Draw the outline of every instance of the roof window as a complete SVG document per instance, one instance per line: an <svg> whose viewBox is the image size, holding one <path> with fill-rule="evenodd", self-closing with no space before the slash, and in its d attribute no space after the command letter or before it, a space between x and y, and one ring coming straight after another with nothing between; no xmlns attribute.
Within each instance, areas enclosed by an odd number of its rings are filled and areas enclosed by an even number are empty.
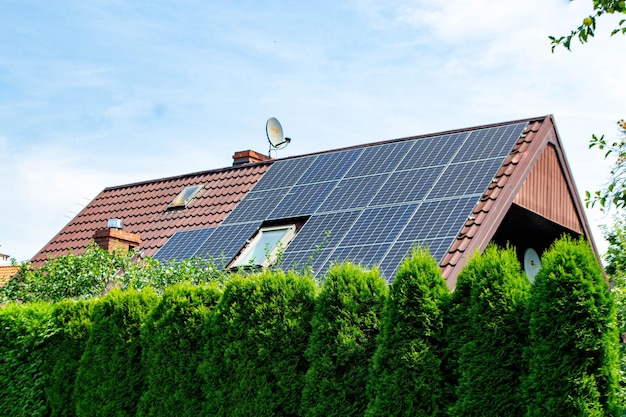
<svg viewBox="0 0 626 417"><path fill-rule="evenodd" d="M240 255L235 259L231 265L232 268L255 266L268 267L275 263L279 254L293 239L296 233L296 225L294 224L275 226L261 228Z"/></svg>
<svg viewBox="0 0 626 417"><path fill-rule="evenodd" d="M168 209L185 208L202 188L202 184L197 186L193 186L187 187L178 194L173 201L169 204Z"/></svg>

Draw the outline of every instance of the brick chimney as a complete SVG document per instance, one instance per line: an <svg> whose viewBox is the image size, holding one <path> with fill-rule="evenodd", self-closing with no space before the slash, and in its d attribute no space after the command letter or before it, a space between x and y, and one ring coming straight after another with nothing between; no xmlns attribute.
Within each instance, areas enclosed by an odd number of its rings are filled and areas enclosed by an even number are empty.
<svg viewBox="0 0 626 417"><path fill-rule="evenodd" d="M124 251L128 251L139 246L142 241L139 235L121 230L122 224L121 220L115 219L109 219L108 224L109 228L96 231L93 237L95 242L103 249L112 252L117 249L121 249Z"/></svg>
<svg viewBox="0 0 626 417"><path fill-rule="evenodd" d="M252 150L246 150L244 151L235 152L233 156L233 166L241 166L241 165L253 163L265 161L271 159L270 157Z"/></svg>

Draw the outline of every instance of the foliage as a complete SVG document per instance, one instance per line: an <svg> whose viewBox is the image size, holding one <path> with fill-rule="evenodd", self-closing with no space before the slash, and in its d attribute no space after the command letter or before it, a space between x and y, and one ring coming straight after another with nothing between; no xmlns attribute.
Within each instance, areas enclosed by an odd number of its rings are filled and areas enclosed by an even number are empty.
<svg viewBox="0 0 626 417"><path fill-rule="evenodd" d="M308 364L304 356L307 342L310 335L316 288L310 275L299 277L291 273L265 271L249 277L235 276L225 285L224 292L208 329L206 359L201 366L201 373L204 377L206 401L204 409L204 415L227 416L278 416L297 415L304 383L304 377Z"/></svg>
<svg viewBox="0 0 626 417"><path fill-rule="evenodd" d="M583 240L574 241L566 237L557 241L542 257L542 268L535 277L530 304L529 373L526 386L528 401L527 416L592 416L619 415L619 374L618 341L614 301L602 274L601 270L589 245Z"/></svg>
<svg viewBox="0 0 626 417"><path fill-rule="evenodd" d="M581 25L577 28L571 31L569 35L559 37L549 36L552 46L552 52L559 44L570 50L571 48L571 41L577 37L582 44L588 42L589 38L594 37L598 20L600 16L608 14L626 14L626 2L622 0L593 0L593 14L584 18ZM619 33L626 34L626 19L621 19L617 27L613 29L611 35Z"/></svg>
<svg viewBox="0 0 626 417"><path fill-rule="evenodd" d="M0 308L0 416L20 416L27 417L48 415L48 408L44 390L48 382L47 374L41 370L42 366L45 361L45 341L53 334L54 328L52 317L52 305L44 303L35 303L28 305L11 304Z"/></svg>
<svg viewBox="0 0 626 417"><path fill-rule="evenodd" d="M612 287L612 291L617 307L617 320L619 332L621 336L620 351L622 399L626 400L626 218L622 217L616 218L611 229L605 228L604 233L605 239L610 243L607 252L604 256L606 262L605 269L609 276Z"/></svg>
<svg viewBox="0 0 626 417"><path fill-rule="evenodd" d="M450 411L450 416L518 416L524 414L523 399L521 392L521 383L526 367L522 359L527 336L527 327L524 320L526 303L530 292L530 284L527 277L523 274L514 249L510 248L502 249L489 245L483 254L476 254L459 275L459 282L469 281L469 295L466 327L458 361L459 383L457 390L457 401ZM452 337L460 336L448 333Z"/></svg>
<svg viewBox="0 0 626 417"><path fill-rule="evenodd" d="M100 299L94 307L90 332L83 355L80 361L74 392L77 416L130 416L135 415L137 403L142 393L143 377L141 361L140 327L149 311L157 303L157 296L151 291L122 290L114 289L107 296Z"/></svg>
<svg viewBox="0 0 626 417"><path fill-rule="evenodd" d="M368 392L371 399L366 412L366 416L409 416L422 415L435 416L444 414L442 364L444 311L449 299L449 290L441 275L439 266L426 249L414 249L409 257L401 265L393 283L384 309L377 350L373 359L373 367Z"/></svg>
<svg viewBox="0 0 626 417"><path fill-rule="evenodd" d="M443 402L447 407L454 405L457 399L456 392L460 377L459 364L460 353L463 346L469 343L471 330L470 326L471 322L470 305L472 289L476 275L470 273L466 270L462 270L458 276L456 286L450 300L444 312L445 346L443 350L444 354L442 365L444 381Z"/></svg>
<svg viewBox="0 0 626 417"><path fill-rule="evenodd" d="M222 283L227 279L227 273L212 259L193 258L180 261L161 263L149 257L140 259L136 252L117 250L111 253L102 249L92 241L83 254L77 255L71 253L47 260L41 268L36 268L30 263L23 264L15 277L9 281L5 287L0 289L0 303L11 301L56 301L64 299L86 299L103 295L115 287L124 289L129 288L141 289L149 286L160 293L169 285L182 282L203 283L216 281Z"/></svg>
<svg viewBox="0 0 626 417"><path fill-rule="evenodd" d="M610 171L610 177L608 185L604 188L593 193L586 192L586 203L588 207L592 207L597 203L604 209L609 209L612 205L619 209L626 208L626 121L620 120L618 123L621 139L615 141L611 143L607 142L604 135L600 136L593 135L589 146L591 148L598 146L598 149L605 151L604 155L605 159L613 155L615 159Z"/></svg>
<svg viewBox="0 0 626 417"><path fill-rule="evenodd" d="M145 389L138 406L138 416L185 416L194 417L201 413L202 406L202 378L196 373L202 357L204 342L204 327L210 313L219 300L221 292L215 285L205 286L195 286L189 283L170 286L164 293L159 303L150 313L141 329L142 359L145 375Z"/></svg>
<svg viewBox="0 0 626 417"><path fill-rule="evenodd" d="M50 405L50 416L75 416L76 405L73 396L74 384L78 370L79 360L85 348L91 324L90 316L94 305L94 301L82 301L64 300L53 304L52 316L55 332L48 340L46 344L46 370L51 377L45 389L46 396Z"/></svg>
<svg viewBox="0 0 626 417"><path fill-rule="evenodd" d="M372 357L375 350L381 311L387 292L386 282L381 278L377 269L367 271L353 264L346 263L330 267L316 303L312 323L312 333L306 353L310 366L305 378L305 385L302 397L302 416L352 416L363 415L367 406L366 385Z"/></svg>

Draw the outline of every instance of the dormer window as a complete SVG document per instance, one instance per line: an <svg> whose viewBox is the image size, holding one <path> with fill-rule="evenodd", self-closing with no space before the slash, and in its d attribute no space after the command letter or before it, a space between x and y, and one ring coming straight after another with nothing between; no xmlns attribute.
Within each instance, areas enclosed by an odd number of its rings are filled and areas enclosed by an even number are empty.
<svg viewBox="0 0 626 417"><path fill-rule="evenodd" d="M232 268L256 266L268 267L275 263L280 251L284 249L293 239L296 233L296 224L284 225L261 228L240 255L235 259L231 265Z"/></svg>
<svg viewBox="0 0 626 417"><path fill-rule="evenodd" d="M187 187L178 194L173 201L169 204L168 209L185 208L202 188L202 184L197 186L193 186Z"/></svg>

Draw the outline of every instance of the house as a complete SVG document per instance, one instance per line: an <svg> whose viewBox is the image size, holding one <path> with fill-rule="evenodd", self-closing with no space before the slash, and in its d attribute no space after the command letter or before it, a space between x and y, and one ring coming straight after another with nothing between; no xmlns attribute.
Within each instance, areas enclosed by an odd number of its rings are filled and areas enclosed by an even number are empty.
<svg viewBox="0 0 626 417"><path fill-rule="evenodd" d="M237 152L231 167L106 188L31 259L39 265L48 257L83 251L92 238L103 247L138 248L144 256L152 256L162 261L200 256L213 258L227 268L271 263L279 252L284 268L310 266L320 276L334 261L349 260L368 266L377 264L385 278L392 279L400 262L414 245L426 245L440 263L444 277L453 289L457 275L474 250L483 250L489 242L514 245L530 276L536 271L541 253L563 234L592 237L552 116L539 117L386 141L275 160L253 151Z"/></svg>

